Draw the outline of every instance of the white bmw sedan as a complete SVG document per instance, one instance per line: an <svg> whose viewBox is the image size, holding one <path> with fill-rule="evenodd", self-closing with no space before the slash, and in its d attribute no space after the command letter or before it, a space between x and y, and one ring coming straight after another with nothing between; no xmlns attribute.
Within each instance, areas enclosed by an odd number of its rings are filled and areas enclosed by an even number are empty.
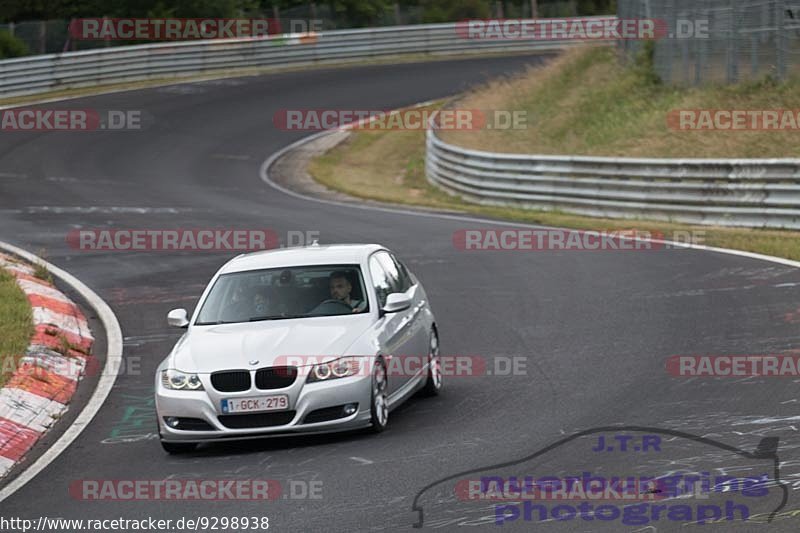
<svg viewBox="0 0 800 533"><path fill-rule="evenodd" d="M321 245L242 254L225 264L209 282L191 318L183 308L168 313L169 325L188 329L156 371L155 398L161 444L168 453L190 452L198 443L282 435L318 433L368 428L380 433L387 425L389 412L418 391L435 396L443 386L437 326L422 284L392 252L379 245Z"/></svg>

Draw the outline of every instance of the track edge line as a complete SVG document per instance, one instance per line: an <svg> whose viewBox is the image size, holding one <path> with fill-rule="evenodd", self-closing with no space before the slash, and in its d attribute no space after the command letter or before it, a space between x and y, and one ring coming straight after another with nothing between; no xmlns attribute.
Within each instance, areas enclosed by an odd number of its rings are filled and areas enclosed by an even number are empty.
<svg viewBox="0 0 800 533"><path fill-rule="evenodd" d="M57 440L36 460L0 490L0 502L5 500L33 479L71 445L74 440L82 433L103 405L115 382L121 366L123 342L120 324L108 304L91 289L77 278L66 271L19 247L0 241L0 249L21 257L33 263L45 266L54 276L68 285L81 295L81 296L97 314L106 332L106 361L96 387L89 400L77 417Z"/></svg>

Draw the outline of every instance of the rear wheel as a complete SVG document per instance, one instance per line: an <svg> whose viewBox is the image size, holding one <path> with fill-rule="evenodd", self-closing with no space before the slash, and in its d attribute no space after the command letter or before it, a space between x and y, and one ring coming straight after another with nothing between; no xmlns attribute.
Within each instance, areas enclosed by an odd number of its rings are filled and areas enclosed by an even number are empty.
<svg viewBox="0 0 800 533"><path fill-rule="evenodd" d="M426 384L422 390L423 394L427 396L435 396L441 393L443 385L443 379L439 346L438 335L434 329L431 333L428 361L429 365Z"/></svg>
<svg viewBox="0 0 800 533"><path fill-rule="evenodd" d="M373 366L372 375L371 408L371 430L376 433L382 432L388 423L388 405L387 392L388 386L385 366L381 360L377 360Z"/></svg>

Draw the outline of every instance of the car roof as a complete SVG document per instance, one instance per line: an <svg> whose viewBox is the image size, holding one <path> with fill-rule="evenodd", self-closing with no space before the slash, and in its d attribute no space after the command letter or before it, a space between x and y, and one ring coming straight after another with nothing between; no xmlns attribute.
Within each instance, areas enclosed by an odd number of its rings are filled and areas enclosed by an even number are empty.
<svg viewBox="0 0 800 533"><path fill-rule="evenodd" d="M386 248L378 244L346 244L324 245L313 244L308 246L284 248L250 253L237 256L224 265L220 270L220 274L262 269L310 265L327 265L364 264L371 253Z"/></svg>

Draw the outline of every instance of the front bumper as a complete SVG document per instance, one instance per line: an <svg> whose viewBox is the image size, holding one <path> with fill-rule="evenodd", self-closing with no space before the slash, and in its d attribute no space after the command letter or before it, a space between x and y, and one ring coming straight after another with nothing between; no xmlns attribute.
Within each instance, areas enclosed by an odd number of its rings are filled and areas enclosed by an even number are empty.
<svg viewBox="0 0 800 533"><path fill-rule="evenodd" d="M323 433L359 429L370 425L371 376L358 375L329 381L307 384L304 376L297 379L291 386L282 389L262 390L252 388L248 391L225 393L214 390L207 375L200 375L205 391L179 391L167 389L160 383L160 371L156 377L156 393L155 397L159 431L162 441L169 442L211 442L288 435ZM271 411L270 414L284 413L271 418L284 418L280 425L256 426L233 428L228 426L241 426L244 419L237 418L266 413L226 414L221 411L221 403L224 399L265 396L284 393L289 396L289 411ZM321 422L304 423L307 415L318 410L347 404L358 404L357 410L351 415ZM207 430L199 431L173 428L164 421L167 416L202 420L209 425Z"/></svg>

